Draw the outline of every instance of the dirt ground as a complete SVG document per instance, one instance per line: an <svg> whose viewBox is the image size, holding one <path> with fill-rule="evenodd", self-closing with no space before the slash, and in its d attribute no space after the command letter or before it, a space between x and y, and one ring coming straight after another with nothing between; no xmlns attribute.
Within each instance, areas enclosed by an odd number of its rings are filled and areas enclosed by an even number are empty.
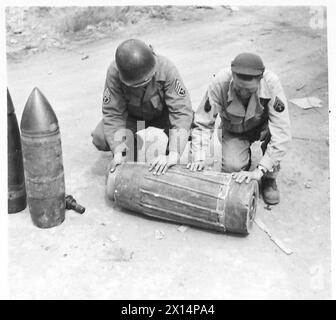
<svg viewBox="0 0 336 320"><path fill-rule="evenodd" d="M66 189L87 209L83 216L67 210L65 222L58 227L45 230L39 229L32 224L28 210L9 216L9 275L10 297L14 299L240 299L331 299L330 217L329 202L329 163L327 53L326 29L311 30L309 8L274 8L250 7L228 14L227 10L209 10L209 14L196 21L154 22L145 26L127 28L117 37L80 45L75 48L49 51L30 56L20 61L8 61L8 86L20 121L24 105L32 89L36 86L45 94L56 112L61 128ZM101 102L106 71L118 43L130 37L138 37L153 45L157 52L170 58L177 65L191 95L194 109L196 108L213 74L230 63L234 56L243 51L254 51L261 55L267 67L278 74L289 99L310 96L316 96L323 100L323 108L303 110L290 103L293 140L290 151L283 161L278 183L281 193L281 203L268 209L260 198L256 216L271 230L272 234L293 250L293 254L286 256L255 223L250 236L239 237L211 232L190 227L184 233L178 230L179 225L145 218L118 208L105 197L105 169L111 155L99 152L92 146L90 133L101 118ZM155 230L163 231L165 237L159 241L155 237ZM255 160L261 155L257 144L253 146Z"/></svg>

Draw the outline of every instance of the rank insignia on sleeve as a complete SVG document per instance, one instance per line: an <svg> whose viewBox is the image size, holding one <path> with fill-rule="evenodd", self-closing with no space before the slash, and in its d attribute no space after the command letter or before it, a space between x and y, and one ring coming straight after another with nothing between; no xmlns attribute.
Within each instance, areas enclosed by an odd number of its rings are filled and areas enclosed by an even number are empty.
<svg viewBox="0 0 336 320"><path fill-rule="evenodd" d="M179 80L177 79L176 78L174 85L174 89L177 94L178 95L182 97L186 95L186 91L183 87Z"/></svg>
<svg viewBox="0 0 336 320"><path fill-rule="evenodd" d="M277 96L274 103L274 107L273 105L275 111L279 112L283 112L285 108L285 105Z"/></svg>
<svg viewBox="0 0 336 320"><path fill-rule="evenodd" d="M107 88L106 88L103 95L103 102L104 104L108 104L110 102L111 98L111 94L109 89Z"/></svg>

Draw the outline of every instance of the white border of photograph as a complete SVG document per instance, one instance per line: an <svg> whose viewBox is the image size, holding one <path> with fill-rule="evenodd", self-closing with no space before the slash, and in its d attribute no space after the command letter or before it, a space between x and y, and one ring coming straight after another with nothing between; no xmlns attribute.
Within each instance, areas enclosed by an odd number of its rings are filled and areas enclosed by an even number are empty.
<svg viewBox="0 0 336 320"><path fill-rule="evenodd" d="M336 23L334 18L336 15L336 2L331 0L319 1L310 0L310 1L287 0L265 1L248 0L244 1L188 1L184 0L178 1L161 0L153 1L144 0L140 1L126 1L116 0L112 1L100 0L72 0L44 1L32 0L28 2L20 0L6 0L1 3L0 24L2 29L0 39L1 51L0 82L1 80L0 100L2 108L0 115L1 140L0 143L0 163L1 169L0 190L1 202L0 225L0 299L4 299L8 297L8 290L7 279L8 265L7 238L8 234L7 229L8 220L7 209L7 155L6 104L6 43L5 6L95 6L99 5L103 6L148 5L211 5L251 6L255 5L266 6L327 6L327 13L329 18L327 22L328 34L328 59L329 81L329 108L331 112L329 117L330 165L330 195L331 235L332 245L331 249L332 257L332 277L333 299L336 299L336 278L335 274L336 260L336 219L335 215L336 205L336 199L334 186L336 181L336 160L335 156L336 130L336 79L336 48L335 44L336 38Z"/></svg>

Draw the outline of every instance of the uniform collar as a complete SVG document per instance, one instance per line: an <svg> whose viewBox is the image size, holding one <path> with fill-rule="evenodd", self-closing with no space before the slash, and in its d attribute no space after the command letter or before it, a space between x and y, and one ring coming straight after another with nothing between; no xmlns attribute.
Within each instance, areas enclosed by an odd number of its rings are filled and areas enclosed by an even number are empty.
<svg viewBox="0 0 336 320"><path fill-rule="evenodd" d="M227 109L226 109L228 113L234 116L244 118L245 116L245 109L243 105L239 99L237 97L232 87L232 83L230 83L230 85L228 93L228 105Z"/></svg>
<svg viewBox="0 0 336 320"><path fill-rule="evenodd" d="M235 94L234 93L233 84L233 80L232 78L229 84L228 96L227 101L228 102L232 102Z"/></svg>
<svg viewBox="0 0 336 320"><path fill-rule="evenodd" d="M157 80L153 77L151 81L148 84L145 90L145 92L143 98L143 102L145 102L149 101L153 93L154 92L155 92L156 85L156 81L154 80Z"/></svg>
<svg viewBox="0 0 336 320"><path fill-rule="evenodd" d="M246 121L252 118L257 114L259 114L263 112L264 108L260 102L260 96L258 100L258 97L256 93L252 95L249 101L249 103L246 111L245 120Z"/></svg>

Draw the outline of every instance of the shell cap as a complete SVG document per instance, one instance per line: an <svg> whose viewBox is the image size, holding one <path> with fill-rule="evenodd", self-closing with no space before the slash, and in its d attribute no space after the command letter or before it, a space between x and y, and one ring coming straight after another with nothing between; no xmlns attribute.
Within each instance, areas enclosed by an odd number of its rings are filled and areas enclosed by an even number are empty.
<svg viewBox="0 0 336 320"><path fill-rule="evenodd" d="M265 67L261 58L261 57L255 54L251 53L242 53L238 55L237 55L231 64L231 68L232 72L245 75L256 76L262 75L265 69Z"/></svg>
<svg viewBox="0 0 336 320"><path fill-rule="evenodd" d="M7 87L7 113L8 115L15 112L13 103L8 89Z"/></svg>
<svg viewBox="0 0 336 320"><path fill-rule="evenodd" d="M55 113L47 99L36 86L31 93L27 101L21 118L21 122L20 126L22 135L45 135L52 134L59 130L58 121Z"/></svg>

